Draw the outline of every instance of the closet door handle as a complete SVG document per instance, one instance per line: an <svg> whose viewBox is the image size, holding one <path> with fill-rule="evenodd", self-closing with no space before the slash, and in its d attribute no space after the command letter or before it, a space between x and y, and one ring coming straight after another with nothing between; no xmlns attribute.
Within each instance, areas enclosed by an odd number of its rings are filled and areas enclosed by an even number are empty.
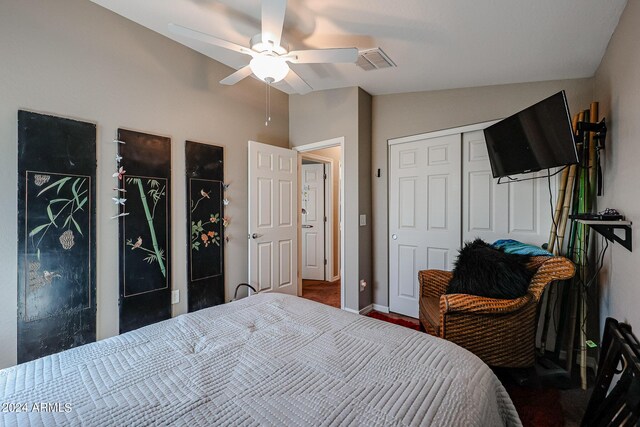
<svg viewBox="0 0 640 427"><path fill-rule="evenodd" d="M392 234L392 236L391 236L393 240L397 240L397 235L396 234Z"/></svg>

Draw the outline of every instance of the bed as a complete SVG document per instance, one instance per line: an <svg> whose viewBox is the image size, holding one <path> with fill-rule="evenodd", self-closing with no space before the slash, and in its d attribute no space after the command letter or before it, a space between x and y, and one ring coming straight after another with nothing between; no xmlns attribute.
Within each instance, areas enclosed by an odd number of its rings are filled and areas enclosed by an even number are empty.
<svg viewBox="0 0 640 427"><path fill-rule="evenodd" d="M522 425L506 391L487 365L467 351L447 341L379 320L353 314L311 301L281 294L259 294L235 302L187 314L124 334L0 371L0 425L173 425L184 426L239 425L246 426L269 425L279 426L330 425L403 426L419 425L458 426Z"/></svg>

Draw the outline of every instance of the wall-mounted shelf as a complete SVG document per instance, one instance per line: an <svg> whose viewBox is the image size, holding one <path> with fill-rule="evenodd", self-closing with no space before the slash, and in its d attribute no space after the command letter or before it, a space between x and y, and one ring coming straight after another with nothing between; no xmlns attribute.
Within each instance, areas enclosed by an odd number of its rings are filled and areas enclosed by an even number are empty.
<svg viewBox="0 0 640 427"><path fill-rule="evenodd" d="M578 219L577 222L587 225L594 230L609 240L617 242L630 251L632 251L632 230L631 228L632 222L628 221L614 220L610 221L604 220L586 220ZM624 239L615 234L614 229L621 229L625 231L625 235Z"/></svg>

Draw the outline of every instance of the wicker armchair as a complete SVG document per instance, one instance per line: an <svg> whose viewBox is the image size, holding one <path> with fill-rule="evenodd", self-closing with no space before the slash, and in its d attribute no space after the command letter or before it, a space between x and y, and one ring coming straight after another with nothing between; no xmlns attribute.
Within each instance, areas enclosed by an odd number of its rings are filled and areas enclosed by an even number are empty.
<svg viewBox="0 0 640 427"><path fill-rule="evenodd" d="M563 257L551 257L539 256L532 258L528 267L536 271L533 277L526 295L516 299L495 299L464 294L444 294L452 276L451 272L436 270L423 270L418 273L421 290L419 313L421 324L428 333L451 341L474 353L490 366L503 367L530 367L534 365L535 355L536 308L546 286L553 281L570 279L575 273L574 263Z"/></svg>

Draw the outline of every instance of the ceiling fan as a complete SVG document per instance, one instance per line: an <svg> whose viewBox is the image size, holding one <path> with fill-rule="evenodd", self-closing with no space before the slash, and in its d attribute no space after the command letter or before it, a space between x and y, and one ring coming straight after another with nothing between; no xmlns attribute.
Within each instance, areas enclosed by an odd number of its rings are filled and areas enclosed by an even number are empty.
<svg viewBox="0 0 640 427"><path fill-rule="evenodd" d="M282 32L287 4L287 0L262 0L262 32L257 34L250 39L250 47L246 47L191 29L173 23L169 23L169 31L173 34L190 38L244 54L251 57L250 63L219 82L225 85L232 85L249 76L253 73L256 77L270 85L284 79L298 94L305 94L312 90L311 86L290 68L288 63L298 64L315 63L345 63L356 62L358 55L358 48L346 48L316 49L289 51L288 46L282 38Z"/></svg>

